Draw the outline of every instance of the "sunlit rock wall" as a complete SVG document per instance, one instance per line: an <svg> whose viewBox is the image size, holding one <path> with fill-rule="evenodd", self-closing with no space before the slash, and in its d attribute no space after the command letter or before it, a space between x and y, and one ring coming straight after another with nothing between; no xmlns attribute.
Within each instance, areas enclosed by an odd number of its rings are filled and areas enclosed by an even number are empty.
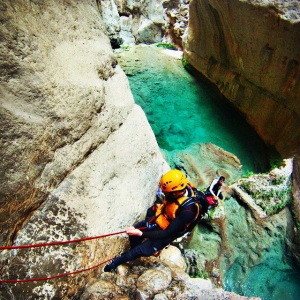
<svg viewBox="0 0 300 300"><path fill-rule="evenodd" d="M224 95L245 115L248 121L266 142L275 146L282 156L288 157L300 151L300 86L299 82L300 40L299 2L279 1L253 1L235 0L229 1L211 0L205 1L191 0L189 10L189 26L183 42L184 54L185 59L210 80L215 83Z"/></svg>
<svg viewBox="0 0 300 300"><path fill-rule="evenodd" d="M160 42L163 36L164 14L164 10L161 0L130 1L124 0L98 0L97 4L99 12L112 46L114 49L118 48L122 45L126 46L144 43L148 44Z"/></svg>
<svg viewBox="0 0 300 300"><path fill-rule="evenodd" d="M189 0L165 0L163 2L164 12L165 24L163 28L164 32L163 42L170 43L180 50L182 50L182 37L186 29L188 24L189 10Z"/></svg>
<svg viewBox="0 0 300 300"><path fill-rule="evenodd" d="M133 223L144 214L146 209L153 200L160 176L168 168L160 153L153 133L141 108L135 105L126 76L119 66L112 50L96 1L25 1L17 0L12 2L7 0L0 3L1 69L0 110L1 139L0 196L1 201L0 216L0 244L29 244L73 239L118 231ZM122 242L112 243L110 239L95 240L90 242L45 248L4 251L0 252L1 279L41 278L91 267L117 254L128 239L121 236ZM91 272L60 280L35 282L20 284L0 284L0 298L46 299L69 297L79 293Z"/></svg>

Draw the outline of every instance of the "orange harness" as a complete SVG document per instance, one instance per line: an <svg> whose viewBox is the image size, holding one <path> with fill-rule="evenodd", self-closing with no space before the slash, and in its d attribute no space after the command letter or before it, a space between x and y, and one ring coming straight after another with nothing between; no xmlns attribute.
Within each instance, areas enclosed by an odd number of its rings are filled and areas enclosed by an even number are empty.
<svg viewBox="0 0 300 300"><path fill-rule="evenodd" d="M186 196L178 198L176 202L169 202L165 199L163 203L158 207L155 215L156 217L155 221L158 226L162 229L164 230L169 226L170 222L176 218L176 214L179 208L184 202L192 197L195 197L195 193L192 189L192 195L190 196ZM199 206L196 202L196 204L198 207L198 212L200 211Z"/></svg>

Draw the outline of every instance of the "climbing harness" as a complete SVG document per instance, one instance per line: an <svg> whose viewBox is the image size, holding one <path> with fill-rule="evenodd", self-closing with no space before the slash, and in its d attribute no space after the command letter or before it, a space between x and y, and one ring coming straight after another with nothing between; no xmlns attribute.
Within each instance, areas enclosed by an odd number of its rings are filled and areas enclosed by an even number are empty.
<svg viewBox="0 0 300 300"><path fill-rule="evenodd" d="M5 250L20 249L29 248L44 247L58 245L62 245L72 243L102 238L115 235L121 234L127 232L125 230L112 233L111 233L98 236L81 238L72 240L62 241L43 243L25 245L5 246L0 246L0 250ZM76 274L94 269L112 260L114 258L110 258L110 259L91 267L71 272L64 273L52 276L39 278L16 279L0 279L0 283L19 283L24 282L41 281L50 280L62 277L64 277ZM138 228L139 230L143 230L147 227L142 227L144 228Z"/></svg>

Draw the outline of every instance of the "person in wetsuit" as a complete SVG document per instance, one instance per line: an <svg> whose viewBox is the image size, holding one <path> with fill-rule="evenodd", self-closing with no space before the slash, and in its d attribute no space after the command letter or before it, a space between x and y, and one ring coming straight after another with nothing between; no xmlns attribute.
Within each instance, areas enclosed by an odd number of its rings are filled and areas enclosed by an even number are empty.
<svg viewBox="0 0 300 300"><path fill-rule="evenodd" d="M178 170L171 170L163 175L160 182L160 187L165 196L163 203L158 207L152 220L144 220L134 225L129 227L125 230L129 237L131 249L120 256L116 257L104 267L104 272L109 272L113 270L118 266L126 262L131 261L143 256L152 256L158 251L163 249L176 239L192 229L198 221L198 217L200 213L200 205L191 198L195 196L195 187L189 182L184 174ZM143 230L138 229L143 227Z"/></svg>
<svg viewBox="0 0 300 300"><path fill-rule="evenodd" d="M225 177L224 176L220 176L218 179L214 179L208 188L206 189L205 194L207 196L214 196L212 197L216 200L221 199L222 201L223 197L223 194L222 196L221 190L222 186L225 181Z"/></svg>

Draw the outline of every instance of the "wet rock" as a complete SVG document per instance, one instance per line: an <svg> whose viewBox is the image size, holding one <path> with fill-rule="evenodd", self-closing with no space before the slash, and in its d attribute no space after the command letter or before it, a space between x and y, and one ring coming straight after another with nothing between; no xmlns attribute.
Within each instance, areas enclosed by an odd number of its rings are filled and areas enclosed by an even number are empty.
<svg viewBox="0 0 300 300"><path fill-rule="evenodd" d="M211 143L201 144L197 143L184 150L180 151L174 151L170 152L164 151L167 161L169 161L170 165L182 168L185 171L197 188L201 190L206 188L216 176L225 176L227 185L233 182L240 178L242 173L242 166L238 158L233 154L224 150L221 148Z"/></svg>

